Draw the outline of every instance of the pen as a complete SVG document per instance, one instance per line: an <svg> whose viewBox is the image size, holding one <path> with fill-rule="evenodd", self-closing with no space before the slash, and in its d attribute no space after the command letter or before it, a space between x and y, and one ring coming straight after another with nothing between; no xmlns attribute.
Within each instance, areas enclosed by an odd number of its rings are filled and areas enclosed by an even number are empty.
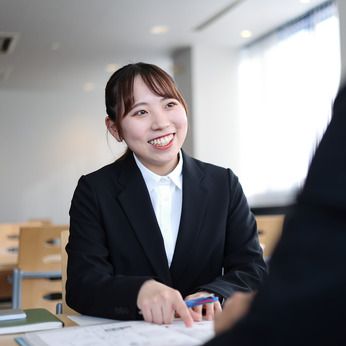
<svg viewBox="0 0 346 346"><path fill-rule="evenodd" d="M198 298L185 301L186 304L188 308L191 308L196 306L205 304L210 303L212 303L218 301L218 297L212 295L210 296L206 296Z"/></svg>

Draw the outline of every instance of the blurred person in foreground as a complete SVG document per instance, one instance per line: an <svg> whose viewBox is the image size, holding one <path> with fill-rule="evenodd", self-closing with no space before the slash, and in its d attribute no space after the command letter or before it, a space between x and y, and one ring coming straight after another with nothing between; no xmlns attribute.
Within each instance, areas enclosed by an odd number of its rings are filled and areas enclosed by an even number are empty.
<svg viewBox="0 0 346 346"><path fill-rule="evenodd" d="M208 342L205 346L230 345L234 346L245 345L273 345L277 346L294 345L346 345L344 329L346 318L346 86L345 82L334 102L332 119L320 143L312 160L304 186L297 199L295 207L285 221L282 238L271 260L269 277L256 296L252 294L238 293L232 296L226 303L223 311L215 319L215 329L217 336Z"/></svg>

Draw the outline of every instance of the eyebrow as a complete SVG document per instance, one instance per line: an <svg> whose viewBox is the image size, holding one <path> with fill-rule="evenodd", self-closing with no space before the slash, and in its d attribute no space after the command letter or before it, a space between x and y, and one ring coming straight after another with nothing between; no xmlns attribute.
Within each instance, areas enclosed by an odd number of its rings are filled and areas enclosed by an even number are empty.
<svg viewBox="0 0 346 346"><path fill-rule="evenodd" d="M131 110L139 106L144 106L149 104L145 102L140 102L135 104L131 107L130 111Z"/></svg>
<svg viewBox="0 0 346 346"><path fill-rule="evenodd" d="M138 102L140 103L136 103L131 107L130 111L135 108L139 106L146 106L149 104L146 102ZM160 100L161 102L166 100L169 99L176 99L173 97L162 97Z"/></svg>

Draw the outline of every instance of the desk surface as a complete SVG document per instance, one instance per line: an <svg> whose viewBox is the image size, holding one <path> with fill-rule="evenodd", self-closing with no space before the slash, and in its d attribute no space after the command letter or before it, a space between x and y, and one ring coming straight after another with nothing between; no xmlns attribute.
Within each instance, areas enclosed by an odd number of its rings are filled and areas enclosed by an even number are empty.
<svg viewBox="0 0 346 346"><path fill-rule="evenodd" d="M0 338L0 345L3 346L18 346L14 339L16 337L21 335L23 334L9 334L5 335L1 335ZM67 327L71 326L75 326L76 324L65 315L63 313L62 315L58 315L58 318L62 320L64 322L64 326Z"/></svg>
<svg viewBox="0 0 346 346"><path fill-rule="evenodd" d="M163 345L167 344L174 345L190 345L203 344L215 335L212 321L205 321L195 322L191 328L187 328L180 319L174 320L172 324L168 325L157 325L142 321L121 321L100 319L87 316L80 315L73 318L81 328L63 328L53 329L49 331L33 333L36 342L41 342L57 346L68 344L73 340L79 345L99 344L100 341L107 340L109 344L130 346L135 344L140 345L144 344L149 345ZM0 337L0 344L3 346L16 346L14 338L22 334L13 334ZM59 315L67 327L75 325L66 315ZM108 321L106 323L100 320Z"/></svg>

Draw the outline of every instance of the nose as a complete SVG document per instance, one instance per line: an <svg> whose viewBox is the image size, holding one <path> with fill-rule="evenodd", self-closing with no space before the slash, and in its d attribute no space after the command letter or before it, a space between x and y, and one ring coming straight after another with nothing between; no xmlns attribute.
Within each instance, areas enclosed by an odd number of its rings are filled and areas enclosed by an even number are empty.
<svg viewBox="0 0 346 346"><path fill-rule="evenodd" d="M155 130L159 130L164 129L170 126L170 122L166 113L161 109L156 109L151 113L152 119L152 129Z"/></svg>

